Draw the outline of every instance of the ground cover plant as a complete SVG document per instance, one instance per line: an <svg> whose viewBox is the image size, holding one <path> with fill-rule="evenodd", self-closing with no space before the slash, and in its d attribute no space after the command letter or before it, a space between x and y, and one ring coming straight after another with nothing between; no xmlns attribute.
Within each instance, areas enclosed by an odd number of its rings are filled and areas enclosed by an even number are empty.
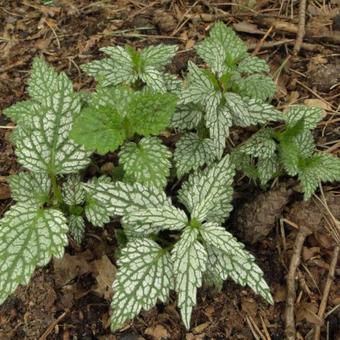
<svg viewBox="0 0 340 340"><path fill-rule="evenodd" d="M247 285L271 304L272 299L261 270L255 263L255 258L228 232L223 224L231 211L232 187L235 166L264 184L280 172L280 167L292 176L298 175L303 185L306 199L310 197L320 182L339 179L339 160L327 154L315 152L311 131L321 117L319 111L302 107L294 107L287 113L281 113L267 102L276 89L268 74L269 68L263 60L247 55L245 46L232 30L221 23L217 23L206 40L197 46L197 53L210 68L201 68L189 62L189 73L183 84L175 77L163 71L176 51L176 47L161 45L147 48L140 52L131 48L111 47L103 49L109 58L87 64L82 68L98 81L96 91L90 94L74 91L70 80L63 73L58 74L40 58L35 59L28 89L31 99L18 103L5 111L16 123L17 127L12 137L18 159L26 171L10 178L12 197L16 202L1 220L0 239L0 303L4 302L19 284L26 284L36 267L44 265L53 257L61 257L67 244L67 233L81 243L85 227L85 218L95 226L101 227L113 217L120 217L126 240L122 242L118 262L119 268L114 285L115 294L112 303L112 330L117 329L140 312L154 306L158 300L166 302L171 290L176 290L183 322L189 329L191 312L196 303L196 291L204 280L217 285L229 277L241 285ZM124 171L122 178L106 177L92 178L84 184L82 172L89 163L92 152L104 153L119 150L118 157ZM285 129L264 127L248 141L234 151L232 157L224 155L226 138L232 125L246 126L266 123L270 121L286 121ZM175 149L174 156L177 176L182 184L177 193L166 188L170 176L172 152L157 136L168 127L185 130ZM182 176L190 172L188 178Z"/></svg>

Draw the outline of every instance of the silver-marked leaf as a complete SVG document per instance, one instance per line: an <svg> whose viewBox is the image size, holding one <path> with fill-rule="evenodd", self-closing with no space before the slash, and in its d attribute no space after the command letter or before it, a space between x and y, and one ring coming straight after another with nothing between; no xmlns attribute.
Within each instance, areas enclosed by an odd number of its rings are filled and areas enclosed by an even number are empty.
<svg viewBox="0 0 340 340"><path fill-rule="evenodd" d="M226 52L222 45L210 38L205 38L204 40L195 46L195 48L198 54L211 68L215 72L220 76L225 72L226 68Z"/></svg>
<svg viewBox="0 0 340 340"><path fill-rule="evenodd" d="M171 127L175 128L181 131L186 130L190 130L196 128L200 122L203 116L203 114L202 107L198 104L191 103L184 105L180 105L175 112L172 118L171 125Z"/></svg>
<svg viewBox="0 0 340 340"><path fill-rule="evenodd" d="M182 88L182 82L176 75L168 73L163 73L163 77L167 91L168 92L177 95L179 98Z"/></svg>
<svg viewBox="0 0 340 340"><path fill-rule="evenodd" d="M4 114L8 117L12 119L17 125L24 126L30 126L30 123L32 119L32 117L41 115L42 113L41 107L40 107L39 103L33 100L25 100L27 101L22 101L15 104L11 106L4 110Z"/></svg>
<svg viewBox="0 0 340 340"><path fill-rule="evenodd" d="M307 129L311 130L315 128L320 120L322 119L322 109L315 107L309 107L301 105L295 105L297 106L292 106L288 111L284 117L289 126L293 126L301 120L303 120L305 130L306 129Z"/></svg>
<svg viewBox="0 0 340 340"><path fill-rule="evenodd" d="M96 190L96 185L100 183L107 184L111 184L111 179L106 176L102 176L98 178L92 178L89 182L90 186L86 186L86 203L84 208L86 217L90 223L97 227L102 227L110 221L111 212L107 205L94 197Z"/></svg>
<svg viewBox="0 0 340 340"><path fill-rule="evenodd" d="M27 284L36 267L46 265L50 260L52 256L59 258L63 256L64 248L67 244L67 235L68 229L65 218L60 211L52 209L38 209L24 203L19 203L9 209L0 223L0 304L2 304L6 299L16 288L20 284Z"/></svg>
<svg viewBox="0 0 340 340"><path fill-rule="evenodd" d="M128 214L124 216L122 220L126 229L128 230L129 234L136 235L141 235L145 236L153 233L157 233L162 230L179 230L184 229L188 222L188 219L185 213L181 210L171 205L165 205L158 208L143 209L132 211Z"/></svg>
<svg viewBox="0 0 340 340"><path fill-rule="evenodd" d="M189 73L188 78L188 87L183 90L180 98L181 104L194 103L201 103L206 105L206 99L215 94L216 92L214 85L209 77L208 71L201 69L196 65L190 61L188 63L188 69Z"/></svg>
<svg viewBox="0 0 340 340"><path fill-rule="evenodd" d="M69 205L79 205L83 203L85 199L85 193L84 189L82 185L80 176L78 174L76 175L72 175L68 177L66 181L63 185L62 192L64 202Z"/></svg>
<svg viewBox="0 0 340 340"><path fill-rule="evenodd" d="M160 139L156 137L144 137L138 144L131 142L123 145L119 154L120 158L120 162L123 166L125 172L128 177L133 179L137 182L147 186L154 186L162 189L166 184L170 172L171 162L170 164L171 153L166 146L162 143Z"/></svg>
<svg viewBox="0 0 340 340"><path fill-rule="evenodd" d="M239 116L234 115L233 118L234 124L240 126L248 126L258 124L264 124L270 121L277 121L283 119L281 111L275 109L272 105L265 103L261 100L250 98L243 98L243 100L246 104L247 110L243 112L243 115Z"/></svg>
<svg viewBox="0 0 340 340"><path fill-rule="evenodd" d="M222 46L225 50L227 54L227 60L231 62L231 63L235 63L241 60L247 56L247 47L245 43L238 37L231 27L227 27L223 22L219 21L220 22L215 23L208 36Z"/></svg>
<svg viewBox="0 0 340 340"><path fill-rule="evenodd" d="M14 200L19 202L26 203L33 206L42 206L48 201L50 192L51 184L50 180L47 174L43 173L20 172L19 174L9 176L9 182L11 190L11 195Z"/></svg>
<svg viewBox="0 0 340 340"><path fill-rule="evenodd" d="M230 202L232 197L232 182L234 174L234 165L231 163L228 154L218 163L214 164L203 171L195 173L190 175L188 180L183 186L179 192L179 201L184 204L191 213L191 217L203 222L204 221L216 221L221 222L225 220L232 209Z"/></svg>
<svg viewBox="0 0 340 340"><path fill-rule="evenodd" d="M257 166L258 170L258 177L260 181L261 185L264 185L277 174L280 168L279 165L279 161L277 155L272 155L271 157L267 158L261 158L261 156L258 160Z"/></svg>
<svg viewBox="0 0 340 340"><path fill-rule="evenodd" d="M19 129L16 138L16 153L21 164L32 171L39 172L47 172L51 174L62 174L75 172L81 169L87 165L89 161L89 154L80 146L76 144L68 138L72 125L74 116L78 114L80 110L80 97L74 93L71 82L64 73L58 75L40 59L35 59L29 90L31 96L35 96L37 101L41 102L41 115L33 116L30 124ZM45 77L48 77L49 83L45 84L40 84L45 81ZM48 85L52 86L46 92L45 89ZM41 91L45 91L44 94L39 97Z"/></svg>
<svg viewBox="0 0 340 340"><path fill-rule="evenodd" d="M84 185L87 190L92 190L93 197L106 206L112 217L113 216L123 216L131 212L139 209L141 210L151 208L157 208L166 205L171 205L169 198L167 198L164 192L155 187L146 187L138 183L130 184L120 182L116 182L111 184L101 183Z"/></svg>
<svg viewBox="0 0 340 340"><path fill-rule="evenodd" d="M164 68L166 65L170 63L172 59L175 55L178 49L178 46L174 45L168 45L160 44L153 46L149 46L143 49L141 53L141 58L144 65L145 66L151 66L156 68L160 70Z"/></svg>
<svg viewBox="0 0 340 340"><path fill-rule="evenodd" d="M247 285L257 294L263 297L269 304L273 304L273 299L271 295L270 289L263 277L263 272L255 262L251 254L250 254L244 250L250 256L247 258L239 257L238 254L234 255L232 254L228 255L222 251L216 248L207 246L210 261L208 264L210 271L217 275L223 280L230 278L235 282L243 286Z"/></svg>
<svg viewBox="0 0 340 340"><path fill-rule="evenodd" d="M124 86L114 87L105 87L97 85L95 92L91 93L88 99L88 103L93 107L97 108L104 107L114 107L116 111L121 115L119 116L125 117L127 113L127 108L128 104L132 98L132 92L129 88Z"/></svg>
<svg viewBox="0 0 340 340"><path fill-rule="evenodd" d="M82 216L72 215L71 214L68 218L68 222L69 230L70 234L79 246L80 245L84 237L85 231L85 224L84 220Z"/></svg>
<svg viewBox="0 0 340 340"><path fill-rule="evenodd" d="M152 66L145 66L143 72L140 74L140 78L153 90L157 92L164 93L168 92L167 91L167 84L164 77L163 76L163 72Z"/></svg>
<svg viewBox="0 0 340 340"><path fill-rule="evenodd" d="M248 139L245 143L238 148L240 152L247 154L254 157L271 158L276 151L277 145L273 138L273 133L272 129L265 128L259 131Z"/></svg>
<svg viewBox="0 0 340 340"><path fill-rule="evenodd" d="M238 72L247 74L258 73L267 73L271 70L270 69L266 61L263 59L253 56L248 56L239 63L238 68Z"/></svg>
<svg viewBox="0 0 340 340"><path fill-rule="evenodd" d="M178 307L180 308L182 319L187 329L190 329L190 323L192 310L196 303L196 298L197 290L202 284L202 276L206 269L207 254L202 244L197 239L198 229L188 228L183 233L180 240L177 242L172 250L171 255L173 263L173 270L175 277L175 289L178 295Z"/></svg>
<svg viewBox="0 0 340 340"><path fill-rule="evenodd" d="M248 97L260 100L265 101L272 98L275 94L276 88L275 84L271 77L257 74L253 74L245 78L242 78L239 83L239 93L244 97Z"/></svg>
<svg viewBox="0 0 340 340"><path fill-rule="evenodd" d="M128 243L126 247L122 250L121 256L118 262L119 268L113 287L115 293L111 305L113 312L111 319L111 328L113 331L123 326L124 322L135 317L142 310L148 310L154 306L158 300L165 302L168 298L170 290L173 285L173 271L172 264L169 253L161 248L158 244L149 239L134 239Z"/></svg>
<svg viewBox="0 0 340 340"><path fill-rule="evenodd" d="M215 151L214 153L219 160L222 157L225 146L226 139L229 135L229 129L232 125L232 114L230 109L227 105L223 105L218 107L216 111L211 111L206 117L206 124L209 129L210 137L213 141L215 147Z"/></svg>
<svg viewBox="0 0 340 340"><path fill-rule="evenodd" d="M219 259L217 263L215 258L216 272L220 271L220 277L224 280L229 276L237 283L241 284L243 286L247 285L256 293L262 296L268 303L273 304L273 300L268 286L263 277L263 271L256 265L254 256L244 249L244 245L236 240L234 237L223 228L217 225L211 223L207 223L200 228L200 233L204 240L209 246L210 252L214 252L215 256Z"/></svg>
<svg viewBox="0 0 340 340"><path fill-rule="evenodd" d="M211 139L207 138L201 139L197 134L193 133L188 133L183 135L176 144L176 149L174 155L174 159L176 163L177 175L179 178L192 170L196 170L205 164L209 164L216 158L215 153L214 143Z"/></svg>
<svg viewBox="0 0 340 340"><path fill-rule="evenodd" d="M246 124L246 117L249 117L250 115L248 111L248 107L246 102L244 101L242 97L235 93L229 92L224 95L226 102L225 106L228 107L231 114L233 118L233 121L241 122L245 122ZM251 124L247 124L245 125L249 125Z"/></svg>
<svg viewBox="0 0 340 340"><path fill-rule="evenodd" d="M238 242L236 238L224 228L219 225L215 223L207 222L202 225L200 229L200 234L205 242L211 246L216 248L224 252L229 255L235 255L246 258L246 259L253 256L244 252L244 244Z"/></svg>

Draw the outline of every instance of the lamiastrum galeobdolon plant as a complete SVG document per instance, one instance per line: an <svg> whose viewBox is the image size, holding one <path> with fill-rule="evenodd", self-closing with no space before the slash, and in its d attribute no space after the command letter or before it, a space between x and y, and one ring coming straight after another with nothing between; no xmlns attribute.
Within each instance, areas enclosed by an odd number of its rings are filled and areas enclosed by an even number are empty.
<svg viewBox="0 0 340 340"><path fill-rule="evenodd" d="M271 179L285 173L291 176L297 176L302 186L305 200L309 199L317 188L320 182L335 181L340 179L340 159L328 153L316 151L313 134L311 132L322 118L322 110L318 108L309 108L301 105L297 105L292 107L281 117L285 122L285 127L275 129L266 127L260 130L256 133L243 144L234 150L232 157L237 168L254 180L258 179L261 185L265 185Z"/></svg>
<svg viewBox="0 0 340 340"><path fill-rule="evenodd" d="M221 23L217 23L206 40L198 45L197 52L211 68L202 70L190 62L188 78L181 91L180 80L164 71L176 51L177 47L161 45L148 47L141 51L126 47L110 47L102 50L110 57L82 66L85 71L96 78L98 84L95 92L86 94L73 91L72 84L64 73L58 74L40 58L35 59L28 89L31 99L16 104L5 111L16 123L16 129L12 136L18 160L27 171L11 176L9 180L13 199L17 202L5 214L0 223L0 303L4 302L19 284L27 284L35 268L47 264L52 257L62 257L68 233L80 243L83 237L86 219L95 226L101 227L113 217L120 217L125 240L121 247L112 303L112 330L117 329L140 312L151 308L158 300L166 302L172 289L178 293L178 303L185 326L189 329L191 312L196 303L196 290L206 281L220 286L223 280L230 278L242 285L247 285L271 304L273 299L253 256L222 226L231 211L232 184L235 166L258 177L264 184L277 173L276 168L284 168L289 175L298 175L305 188L307 198L321 180L333 180L339 177L337 160L329 155L315 152L311 132L320 118L315 110L302 107L292 108L286 116L281 114L265 101L273 95L274 88L272 80L266 75L270 69L263 60L248 55L244 44L232 31ZM120 182L106 175L91 179L83 184L82 175L93 151L102 154L116 150L125 174ZM223 155L225 139L232 124L243 126L265 123L285 117L286 129L264 128L233 152L232 157ZM164 192L170 173L172 153L158 136L169 125L187 131L177 145L175 156L178 178L191 171L188 178L177 192L168 192L176 203ZM263 159L274 168L263 174ZM326 176L321 163L332 172Z"/></svg>

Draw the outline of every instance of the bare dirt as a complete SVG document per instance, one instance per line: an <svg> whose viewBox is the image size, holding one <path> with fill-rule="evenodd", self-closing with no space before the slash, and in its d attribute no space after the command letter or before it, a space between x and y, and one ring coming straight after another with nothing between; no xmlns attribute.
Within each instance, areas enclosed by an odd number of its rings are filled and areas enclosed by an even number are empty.
<svg viewBox="0 0 340 340"><path fill-rule="evenodd" d="M296 235L301 224L316 225L314 231L305 241L296 280L297 293L295 303L296 326L299 339L311 339L315 325L321 326L321 338L340 339L340 272L337 266L326 307L326 317L319 317L318 312L336 241L329 212L339 220L340 192L339 182L325 187L326 207L317 200L304 204L296 180L281 179L262 191L239 174L235 183L234 211L227 225L255 256L270 286L275 302L275 306L268 306L248 289L227 281L219 293L208 287L200 288L197 307L194 311L191 331L186 331L182 325L173 295L167 305L159 304L150 311L142 313L119 332L111 335L109 327L111 284L115 274L115 223L110 223L102 230L87 227L87 237L80 248L71 241L64 258L36 271L29 285L18 289L0 308L0 340L35 339L189 339L283 339L287 273ZM26 97L25 87L33 57L42 54L56 69L65 71L73 81L76 89L93 89L95 83L80 71L79 65L102 56L98 49L103 46L128 43L138 47L160 43L175 43L180 45L180 52L171 65L170 71L181 75L189 58L196 58L193 48L194 43L203 38L214 21L221 20L233 26L248 44L250 49L268 61L278 86L274 104L283 109L294 103L316 104L325 110L325 117L315 133L318 149L339 155L340 116L339 57L340 50L338 21L339 9L335 1L312 1L306 9L306 36L298 56L291 56L298 25L298 2L235 0L232 6L221 1L153 1L131 0L105 1L71 0L40 1L24 0L0 1L0 215L12 204L6 178L19 170L9 136L14 125L1 113L3 109ZM98 158L96 165L88 169L89 175L108 172L116 155ZM234 144L242 142L254 130L234 128L230 136ZM166 141L170 145L176 137L172 135Z"/></svg>

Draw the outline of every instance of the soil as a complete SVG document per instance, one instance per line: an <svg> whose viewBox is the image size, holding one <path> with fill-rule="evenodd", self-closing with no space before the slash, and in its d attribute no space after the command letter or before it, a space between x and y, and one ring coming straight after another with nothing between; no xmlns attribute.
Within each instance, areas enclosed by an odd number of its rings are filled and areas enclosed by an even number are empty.
<svg viewBox="0 0 340 340"><path fill-rule="evenodd" d="M336 239L330 228L329 211L316 199L304 204L295 179L282 178L261 191L239 174L235 183L234 211L226 226L241 239L255 256L270 286L275 302L274 306L269 306L247 289L227 280L220 292L204 286L199 290L197 306L193 313L191 331L186 331L182 325L176 305L176 297L172 295L167 305L160 304L147 312L143 312L118 332L111 334L109 328L111 285L116 271L115 258L117 221L110 223L100 230L88 226L85 240L80 248L71 240L63 260L53 261L46 267L37 270L29 285L18 289L0 308L0 340L23 339L240 339L283 339L286 292L286 277L297 231L302 222L312 226L314 231L305 241L297 277L297 298L295 302L296 324L299 339L311 339L315 325L321 326L321 338L340 339L340 271L337 267L327 303L325 318L319 318L318 313ZM340 9L335 1L311 1L306 10L307 26L305 41L298 56L292 57L295 36L293 28L298 25L298 2L236 0L233 6L221 1L157 1L129 0L107 1L71 0L40 1L36 0L0 0L0 216L12 204L6 178L19 170L10 140L13 124L1 113L5 108L26 97L25 87L33 57L41 55L57 69L65 71L72 80L76 89L92 90L96 84L80 70L79 65L102 56L99 47L128 43L138 47L162 42L179 44L180 52L169 68L171 72L181 75L190 57L198 60L192 47L196 41L202 39L213 22L220 19L233 26L248 44L250 49L269 62L278 87L273 103L283 109L294 103L312 103L325 109L325 116L315 133L318 149L339 155L339 109L340 105L339 60L340 44L336 42ZM328 207L336 219L340 219L340 184L334 183L323 187ZM104 157L95 157L96 164L87 169L89 175L109 172L116 159L115 154ZM255 130L234 128L231 133L232 143L239 144ZM267 24L272 20L279 20L287 24L281 28ZM177 137L170 135L166 140L170 146Z"/></svg>

